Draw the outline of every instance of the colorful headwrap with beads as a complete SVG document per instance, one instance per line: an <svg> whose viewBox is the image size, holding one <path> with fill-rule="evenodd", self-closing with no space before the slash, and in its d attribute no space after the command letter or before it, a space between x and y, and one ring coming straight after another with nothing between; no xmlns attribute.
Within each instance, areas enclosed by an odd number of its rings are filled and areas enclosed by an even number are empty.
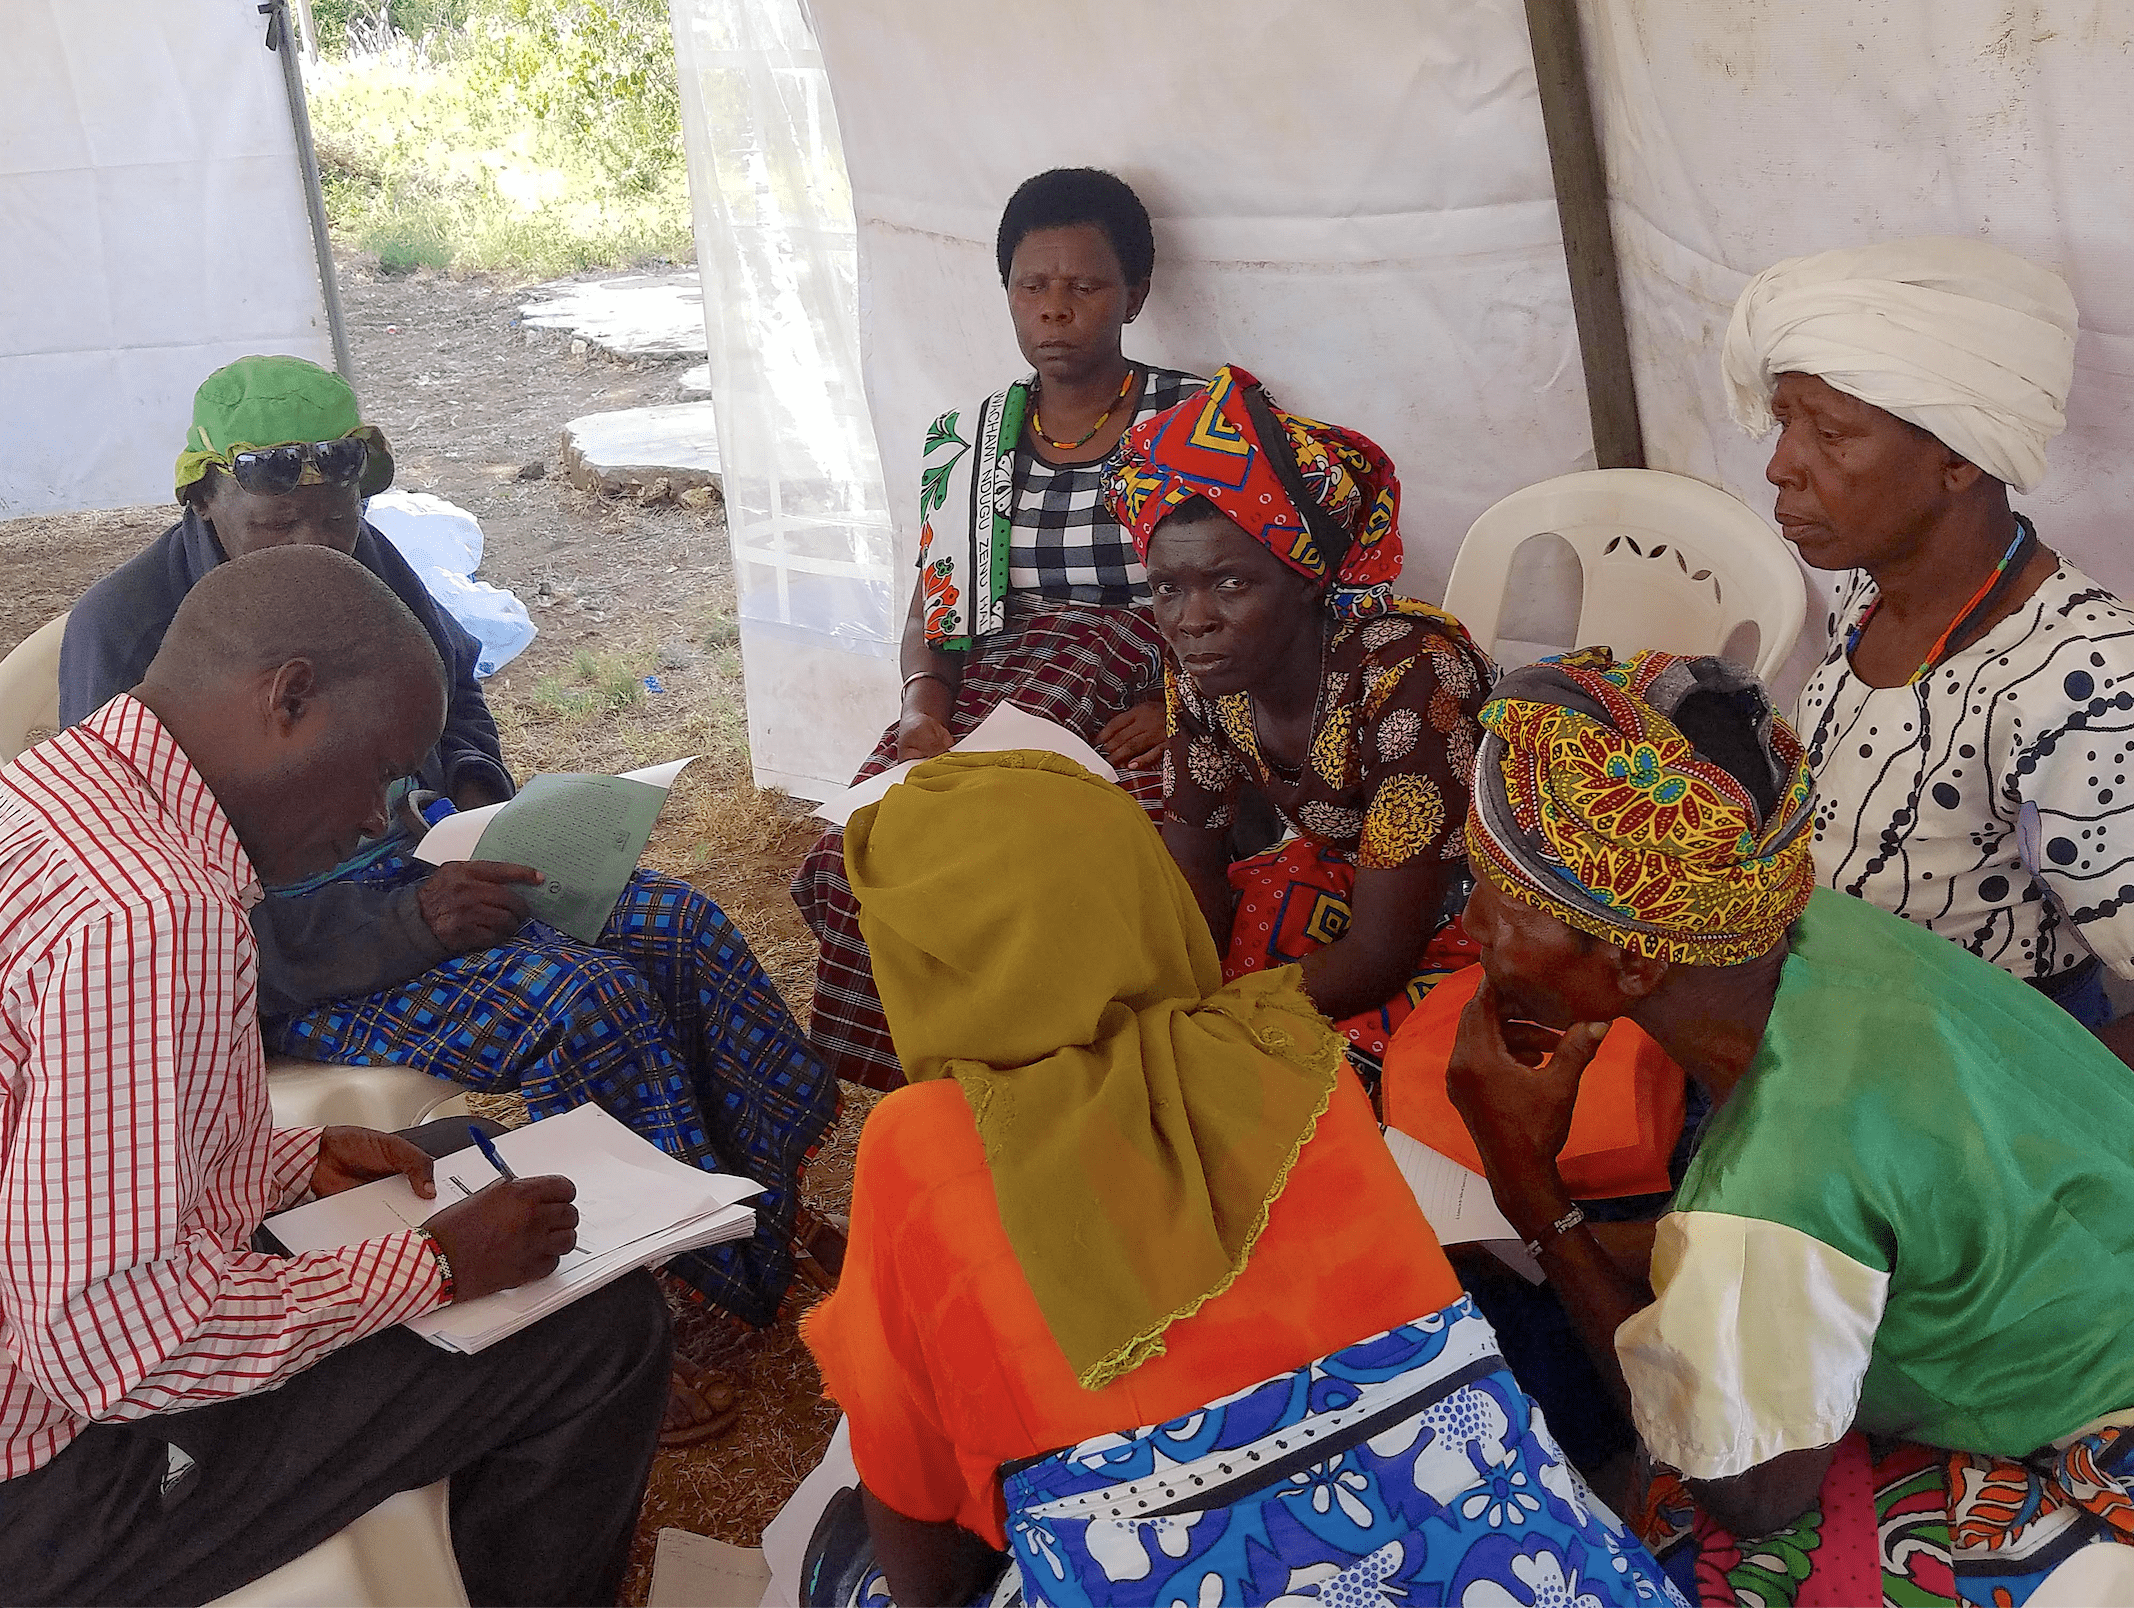
<svg viewBox="0 0 2134 1608"><path fill-rule="evenodd" d="M1331 579L1327 604L1340 619L1366 618L1387 612L1404 555L1398 528L1399 484L1393 463L1381 448L1358 432L1289 414L1277 408L1252 374L1233 365L1217 370L1204 390L1130 430L1103 481L1105 500L1144 560L1157 524L1184 501L1201 496L1294 570L1315 579Z"/></svg>
<svg viewBox="0 0 2134 1608"><path fill-rule="evenodd" d="M1506 894L1603 940L1645 955L1688 964L1734 965L1769 951L1804 909L1815 881L1807 826L1815 794L1801 744L1753 674L1723 660L1645 651L1620 664L1602 647L1529 666L1503 677L1485 708L1467 842L1471 859ZM1776 803L1767 815L1733 774L1699 757L1672 718L1685 699L1698 692L1716 693L1735 705L1768 768Z"/></svg>

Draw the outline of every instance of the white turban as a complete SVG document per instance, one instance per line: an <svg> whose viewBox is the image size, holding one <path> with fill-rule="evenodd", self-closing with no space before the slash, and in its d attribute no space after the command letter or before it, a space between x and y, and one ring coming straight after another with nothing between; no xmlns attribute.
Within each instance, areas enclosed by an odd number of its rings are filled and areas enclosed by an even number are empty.
<svg viewBox="0 0 2134 1608"><path fill-rule="evenodd" d="M1770 403L1779 374L1804 372L1928 431L1969 462L2023 492L2044 477L2046 444L2064 428L2077 328L2077 307L2062 278L1999 247L1971 239L1920 238L1788 259L1753 278L1736 303L1721 359L1732 417L1753 435L1774 426Z"/></svg>

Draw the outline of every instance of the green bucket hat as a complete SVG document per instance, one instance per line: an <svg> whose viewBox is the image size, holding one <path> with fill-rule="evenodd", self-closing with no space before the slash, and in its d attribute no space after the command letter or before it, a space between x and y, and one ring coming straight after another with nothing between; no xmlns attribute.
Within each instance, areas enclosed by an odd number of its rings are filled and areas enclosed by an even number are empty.
<svg viewBox="0 0 2134 1608"><path fill-rule="evenodd" d="M382 492L393 482L394 464L384 435L374 426L361 423L355 393L341 375L295 356L246 356L212 373L197 390L185 448L176 461L175 488L181 502L187 488L203 478L211 464L228 468L234 453L291 444L326 441L354 435L368 447L368 462L358 485L365 498Z"/></svg>

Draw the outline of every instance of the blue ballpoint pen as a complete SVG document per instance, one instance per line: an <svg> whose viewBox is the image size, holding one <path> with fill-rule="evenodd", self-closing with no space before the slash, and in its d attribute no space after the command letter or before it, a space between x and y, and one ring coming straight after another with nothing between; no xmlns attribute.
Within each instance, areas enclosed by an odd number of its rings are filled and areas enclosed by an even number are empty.
<svg viewBox="0 0 2134 1608"><path fill-rule="evenodd" d="M505 1161L489 1137L477 1127L470 1125L468 1130L475 1143L485 1158L496 1170L504 1181L516 1181L516 1175Z"/></svg>

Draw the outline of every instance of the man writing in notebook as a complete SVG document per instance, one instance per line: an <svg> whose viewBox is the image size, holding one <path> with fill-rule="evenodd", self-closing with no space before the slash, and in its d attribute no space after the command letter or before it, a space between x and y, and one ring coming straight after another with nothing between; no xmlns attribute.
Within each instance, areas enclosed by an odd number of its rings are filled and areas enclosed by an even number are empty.
<svg viewBox="0 0 2134 1608"><path fill-rule="evenodd" d="M0 772L0 1514L0 1573L12 1602L205 1602L308 1550L392 1493L450 1478L454 1546L472 1602L612 1602L658 1432L670 1358L665 1307L647 1274L634 1274L471 1359L442 1352L395 1325L441 1305L543 1277L576 1241L571 1185L559 1177L500 1182L410 1231L340 1250L277 1258L248 1248L268 1212L397 1172L431 1194L429 1159L406 1140L358 1129L274 1129L256 1017L258 954L245 914L262 886L334 865L380 823L389 784L434 744L445 717L446 677L427 634L389 589L352 560L322 547L289 547L220 566L190 591L139 686Z"/></svg>
<svg viewBox="0 0 2134 1608"><path fill-rule="evenodd" d="M300 875L272 874L249 917L258 945L259 1026L269 1052L324 1062L396 1063L485 1092L520 1091L537 1120L592 1102L673 1157L709 1172L745 1174L764 1186L753 1238L678 1256L666 1272L711 1303L754 1325L772 1322L792 1280L801 1170L836 1118L837 1087L744 938L714 901L687 882L637 870L596 942L584 943L528 919L527 867L465 861L438 868L416 859L414 810L399 808L379 831ZM69 614L59 664L61 724L80 724L141 680L183 598L224 563L282 546L318 546L350 555L404 602L445 666L445 710L429 744L406 754L409 784L464 808L510 797L514 788L477 675L478 648L363 510L393 479L392 457L343 377L293 356L248 356L215 372L201 384L173 480L184 516L128 563L90 588ZM685 1443L730 1428L735 1413L685 1361L670 1405L672 1442Z"/></svg>

